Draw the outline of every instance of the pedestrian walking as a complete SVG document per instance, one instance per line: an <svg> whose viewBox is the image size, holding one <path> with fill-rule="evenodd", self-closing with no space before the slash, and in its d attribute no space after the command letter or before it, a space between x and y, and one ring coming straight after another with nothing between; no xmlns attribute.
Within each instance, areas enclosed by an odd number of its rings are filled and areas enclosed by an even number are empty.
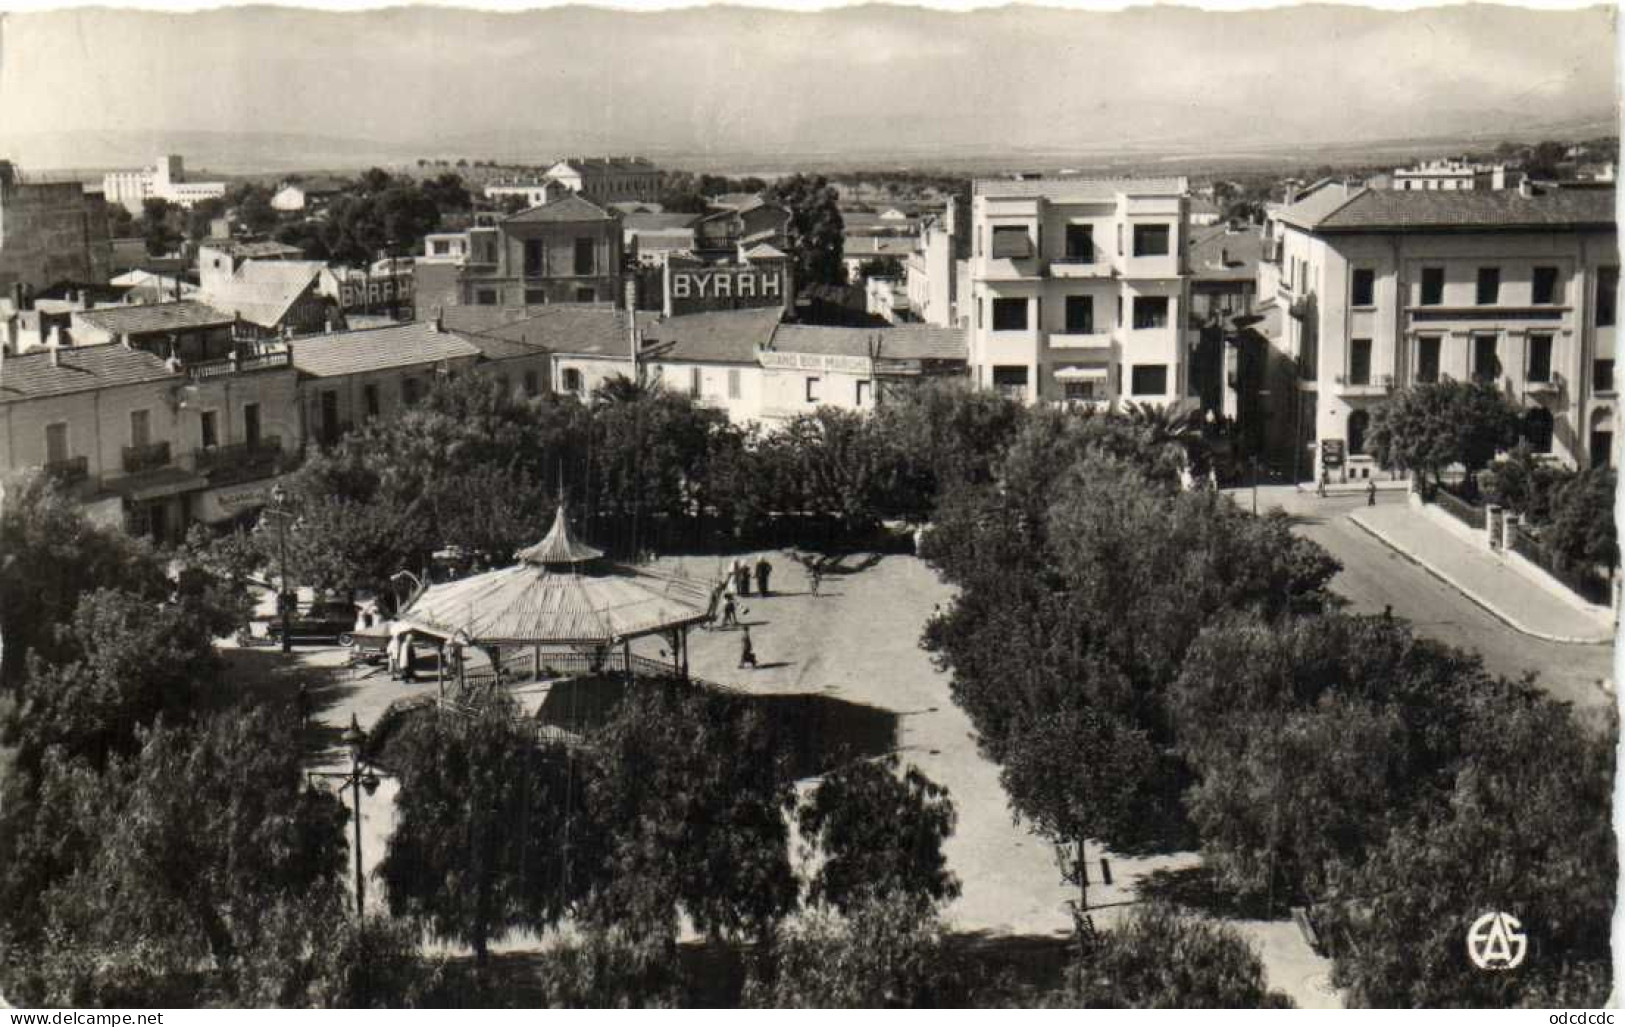
<svg viewBox="0 0 1625 1027"><path fill-rule="evenodd" d="M1317 496L1324 499L1327 495L1327 488L1329 481L1329 472L1323 468L1317 486Z"/></svg>
<svg viewBox="0 0 1625 1027"><path fill-rule="evenodd" d="M308 728L312 710L312 699L310 695L308 683L301 682L296 698L296 711L301 729Z"/></svg>
<svg viewBox="0 0 1625 1027"><path fill-rule="evenodd" d="M748 626L743 629L742 643L739 667L742 668L748 665L753 669L757 668L758 664Z"/></svg>
<svg viewBox="0 0 1625 1027"><path fill-rule="evenodd" d="M1374 507L1376 504L1376 495L1377 491L1374 479L1368 481L1366 492L1367 492L1367 503L1368 507Z"/></svg>
<svg viewBox="0 0 1625 1027"><path fill-rule="evenodd" d="M724 597L723 613L721 627L738 627L736 600L731 593Z"/></svg>
<svg viewBox="0 0 1625 1027"><path fill-rule="evenodd" d="M403 635L402 680L408 683L415 682L416 660L416 654L411 631Z"/></svg>
<svg viewBox="0 0 1625 1027"><path fill-rule="evenodd" d="M742 560L735 560L734 569L738 593L742 597L749 596L751 576L749 566Z"/></svg>
<svg viewBox="0 0 1625 1027"><path fill-rule="evenodd" d="M755 569L758 593L764 597L769 595L769 583L772 567L766 557L762 556L756 564Z"/></svg>
<svg viewBox="0 0 1625 1027"><path fill-rule="evenodd" d="M823 570L821 564L815 562L809 564L809 570L811 578L811 593L815 596L819 595L823 574Z"/></svg>

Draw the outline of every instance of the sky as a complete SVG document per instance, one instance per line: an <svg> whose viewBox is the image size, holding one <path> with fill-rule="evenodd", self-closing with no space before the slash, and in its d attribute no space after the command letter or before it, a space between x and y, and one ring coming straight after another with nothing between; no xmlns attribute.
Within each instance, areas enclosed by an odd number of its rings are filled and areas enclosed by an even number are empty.
<svg viewBox="0 0 1625 1027"><path fill-rule="evenodd" d="M726 6L644 11L575 7L503 12L439 6L358 11L247 7L181 13L77 8L8 14L0 24L0 154L41 165L95 165L189 145L257 151L388 152L509 157L587 152L805 154L1182 150L1354 142L1464 133L1526 134L1615 118L1616 25L1610 8L1536 10L1482 5L1400 11L1323 5L1226 12L1167 7L1114 11L1013 7L958 12L869 5L810 12Z"/></svg>

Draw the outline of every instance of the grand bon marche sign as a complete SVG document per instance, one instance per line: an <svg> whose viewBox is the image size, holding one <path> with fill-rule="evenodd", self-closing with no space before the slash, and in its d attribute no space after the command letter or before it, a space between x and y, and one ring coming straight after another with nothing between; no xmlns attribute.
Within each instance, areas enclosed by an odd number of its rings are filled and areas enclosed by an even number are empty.
<svg viewBox="0 0 1625 1027"><path fill-rule="evenodd" d="M873 371L872 361L866 357L846 355L802 353L759 350L757 355L760 366L769 369L817 371L870 375Z"/></svg>

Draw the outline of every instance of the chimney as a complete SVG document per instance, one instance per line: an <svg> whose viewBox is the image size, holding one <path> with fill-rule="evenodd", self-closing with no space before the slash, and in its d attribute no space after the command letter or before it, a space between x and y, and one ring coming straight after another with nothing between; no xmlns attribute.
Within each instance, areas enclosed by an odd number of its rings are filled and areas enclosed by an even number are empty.
<svg viewBox="0 0 1625 1027"><path fill-rule="evenodd" d="M24 305L25 299L25 284L19 281L12 284L11 294L13 313L17 313L25 309Z"/></svg>
<svg viewBox="0 0 1625 1027"><path fill-rule="evenodd" d="M637 282L635 276L629 274L626 280L624 289L625 307L627 311L632 312L636 310L637 292Z"/></svg>
<svg viewBox="0 0 1625 1027"><path fill-rule="evenodd" d="M128 349L133 349L129 332L124 332L120 334L119 341L123 348Z"/></svg>
<svg viewBox="0 0 1625 1027"><path fill-rule="evenodd" d="M1230 265L1230 256L1227 248L1221 248L1220 259L1220 266L1227 267Z"/></svg>
<svg viewBox="0 0 1625 1027"><path fill-rule="evenodd" d="M34 304L35 290L31 283L26 285L23 301L22 309L31 310L34 308Z"/></svg>
<svg viewBox="0 0 1625 1027"><path fill-rule="evenodd" d="M441 333L445 331L443 316L443 306L437 306L433 323L433 330L437 333Z"/></svg>
<svg viewBox="0 0 1625 1027"><path fill-rule="evenodd" d="M1533 183L1529 178L1526 177L1518 182L1518 192L1521 198L1533 198L1535 194L1534 190Z"/></svg>

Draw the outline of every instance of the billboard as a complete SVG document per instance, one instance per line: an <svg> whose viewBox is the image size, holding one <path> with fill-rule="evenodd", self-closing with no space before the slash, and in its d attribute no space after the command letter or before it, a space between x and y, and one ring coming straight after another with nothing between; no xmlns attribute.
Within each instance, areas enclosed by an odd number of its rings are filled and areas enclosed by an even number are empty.
<svg viewBox="0 0 1625 1027"><path fill-rule="evenodd" d="M791 276L788 266L782 263L723 265L685 265L668 262L664 270L664 309L667 316L705 311L786 306L791 296Z"/></svg>

